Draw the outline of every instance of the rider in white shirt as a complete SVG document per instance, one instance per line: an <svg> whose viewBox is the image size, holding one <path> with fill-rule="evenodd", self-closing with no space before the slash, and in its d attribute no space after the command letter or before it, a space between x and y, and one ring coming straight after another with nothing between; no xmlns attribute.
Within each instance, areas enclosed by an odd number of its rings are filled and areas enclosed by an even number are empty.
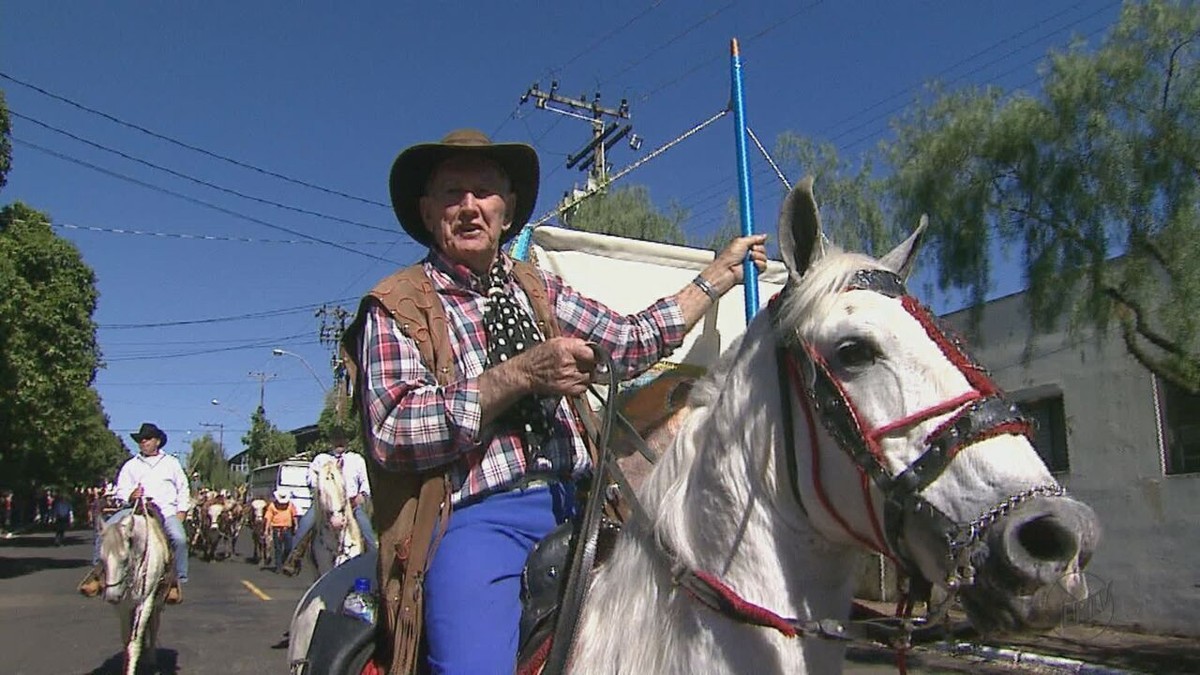
<svg viewBox="0 0 1200 675"><path fill-rule="evenodd" d="M353 513L363 535L364 543L368 550L374 550L377 546L376 538L364 506L366 499L372 494L367 475L365 460L362 455L354 452L346 452L347 439L344 433L333 431L330 437L332 447L331 451L317 454L310 463L308 473L308 484L315 497L318 471L327 463L334 462L340 466L347 496L354 505ZM315 509L309 508L299 520L294 539L295 547L284 569L284 574L294 574L298 569L296 564L306 549L308 543L305 538L312 528L315 520Z"/></svg>
<svg viewBox="0 0 1200 675"><path fill-rule="evenodd" d="M183 525L191 501L188 480L177 458L161 452L167 441L167 435L153 423L143 423L138 432L130 435L138 443L139 454L126 461L118 475L115 490L116 497L125 504L142 496L152 501L162 513L165 533L172 546L176 576L175 582L168 591L167 602L174 604L182 600L179 584L186 583L188 574L187 540ZM93 560L93 569L80 585L78 590L89 597L98 594L101 587L99 569L100 539L97 535ZM121 518L131 510L127 505L107 519L105 527Z"/></svg>

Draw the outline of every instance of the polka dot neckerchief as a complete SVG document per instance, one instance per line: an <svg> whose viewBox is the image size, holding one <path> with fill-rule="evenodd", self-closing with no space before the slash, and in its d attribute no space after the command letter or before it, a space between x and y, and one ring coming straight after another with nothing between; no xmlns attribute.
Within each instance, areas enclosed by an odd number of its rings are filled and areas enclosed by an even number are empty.
<svg viewBox="0 0 1200 675"><path fill-rule="evenodd" d="M498 365L543 341L530 316L516 300L509 290L510 275L499 257L489 270L484 322L488 338L488 367ZM523 398L498 419L498 425L522 429L525 442L526 471L530 473L552 470L551 461L541 454L543 446L550 433L547 411L540 398L530 395Z"/></svg>

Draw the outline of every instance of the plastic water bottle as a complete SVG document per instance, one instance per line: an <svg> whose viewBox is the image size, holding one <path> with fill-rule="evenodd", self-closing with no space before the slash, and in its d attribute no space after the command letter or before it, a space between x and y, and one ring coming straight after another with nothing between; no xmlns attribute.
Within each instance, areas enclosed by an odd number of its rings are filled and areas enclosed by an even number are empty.
<svg viewBox="0 0 1200 675"><path fill-rule="evenodd" d="M342 614L356 618L371 624L376 623L377 604L376 598L372 592L370 579L361 576L355 579L353 589L346 595L342 607Z"/></svg>

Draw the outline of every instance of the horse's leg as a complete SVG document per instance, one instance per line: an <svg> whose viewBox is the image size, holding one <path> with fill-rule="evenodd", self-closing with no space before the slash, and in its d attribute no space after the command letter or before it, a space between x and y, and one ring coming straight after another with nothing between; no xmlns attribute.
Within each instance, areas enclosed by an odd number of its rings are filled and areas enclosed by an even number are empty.
<svg viewBox="0 0 1200 675"><path fill-rule="evenodd" d="M146 617L146 605L149 598L133 606L132 612L131 630L126 644L125 657L125 675L136 675L137 667L143 650L142 639L145 631Z"/></svg>

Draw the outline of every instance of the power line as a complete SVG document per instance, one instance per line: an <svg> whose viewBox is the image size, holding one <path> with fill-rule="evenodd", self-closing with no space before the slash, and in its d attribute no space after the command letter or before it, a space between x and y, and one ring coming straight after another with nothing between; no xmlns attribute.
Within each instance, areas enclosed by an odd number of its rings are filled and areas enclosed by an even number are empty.
<svg viewBox="0 0 1200 675"><path fill-rule="evenodd" d="M395 265L396 261L389 260L318 237L310 235L248 215L193 197L125 175L16 137L11 136L13 142L43 153L93 170L106 175L122 180L208 208L212 209L230 216L244 220L299 237L312 240L337 249L390 264Z"/></svg>
<svg viewBox="0 0 1200 675"><path fill-rule="evenodd" d="M388 204L338 191L255 166L176 139L87 106L0 71L0 78L4 79L84 111L104 118L115 123L178 146L230 164L291 183L333 195L360 202L390 209Z"/></svg>
<svg viewBox="0 0 1200 675"><path fill-rule="evenodd" d="M85 226L66 223L51 223L51 226L56 228L112 234L134 235L193 240L264 244L287 244L291 245L300 244L309 245L321 243L309 240L291 240L259 239L240 237L232 237L213 235L203 235L183 233L170 233L121 228L108 228L96 226ZM336 243L343 245L377 246L392 245L397 242L366 242L344 241Z"/></svg>
<svg viewBox="0 0 1200 675"><path fill-rule="evenodd" d="M1021 36L1029 33L1045 24L1077 9L1082 3L1077 3L1052 15L1038 20L1017 32L1007 36L939 71L940 74L946 74ZM838 128L848 124L857 118L870 112L889 102L913 91L919 87L920 83L903 88L850 115L842 117L829 128L825 133L829 133Z"/></svg>
<svg viewBox="0 0 1200 675"><path fill-rule="evenodd" d="M1107 10L1119 3L1108 4L1096 11L1068 23L1042 35L1033 41L1029 42L950 81L950 83L956 82L987 67L995 64L1049 36L1070 28ZM939 74L947 73L974 59L1040 27L1045 21L1060 17L1064 12L1059 12L1017 32L966 58L961 59L950 66L941 70ZM736 179L726 176L690 194L704 193L708 195L688 204L684 198L683 208L690 209L721 194L721 188L732 183ZM873 117L865 123L854 126L831 138L829 142L834 142L848 134L903 109L903 105L878 116ZM841 147L850 148L883 133L886 129L871 131ZM900 93L876 103L843 119L853 119L862 115L865 110L875 109L885 102L905 92ZM1017 69L1043 58L1045 54L1040 54L1033 59L1023 62ZM699 212L693 215L705 215L722 207L716 207ZM1017 68L1002 73L993 80L1008 75ZM759 170L754 176L768 175L769 171ZM918 84L910 87L904 91L911 91L922 86ZM719 215L716 219L706 219L702 222L711 223L719 219ZM1088 37L1109 27L1105 26L1093 32ZM1085 4L1077 3L1073 8ZM703 223L692 223L694 227ZM833 129L845 122L839 122ZM814 137L820 136L822 132L818 132Z"/></svg>
<svg viewBox="0 0 1200 675"><path fill-rule="evenodd" d="M690 25L682 31L667 40L658 43L642 57L630 63L601 82L615 79L636 67L664 49L668 47L735 5L734 1L730 2L710 12L698 21Z"/></svg>
<svg viewBox="0 0 1200 675"><path fill-rule="evenodd" d="M215 348L168 353L154 354L144 354L107 358L103 359L105 363L110 363L143 360L152 360L178 358L251 349L259 349L280 344L295 344L295 340L310 337L312 333L304 332L280 339L270 340L264 340L257 343L237 346Z"/></svg>
<svg viewBox="0 0 1200 675"><path fill-rule="evenodd" d="M1110 9L1121 2L1117 1L1106 5L1088 15L1053 29L1016 48L1012 49L998 57L981 65L946 82L947 86L956 83L986 68L997 64L1015 54L1049 37L1073 27ZM902 104L850 128L846 129L829 139L831 143L843 138L852 133L903 110L908 104ZM1045 52L1039 54L990 79L995 81L1045 57ZM853 147L885 132L886 128L868 133L845 145L846 148ZM1088 34L1089 38L1101 32L1108 30L1111 26L1104 25ZM966 61L960 61L941 73L949 72ZM1017 34L1022 35L1028 33L1030 28ZM916 89L921 85L914 85L909 91ZM1039 78L1034 78L1031 82L1036 82ZM996 46L1005 43L1001 40Z"/></svg>
<svg viewBox="0 0 1200 675"><path fill-rule="evenodd" d="M210 182L172 169L104 145L21 113L9 108L9 112L13 117L27 121L48 130L92 147L118 156L128 160L202 186L244 199L290 211L372 230L398 234L396 228L386 228L285 204L245 193Z"/></svg>
<svg viewBox="0 0 1200 675"><path fill-rule="evenodd" d="M657 85L652 89L639 97L638 102L644 102L654 95L686 79L700 70L723 58L727 58L728 54L724 51L720 51L712 57L693 66L680 75ZM790 22L802 14L822 4L825 0L817 0L801 7L791 14L770 23L760 31L741 41L741 43L747 45Z"/></svg>
<svg viewBox="0 0 1200 675"><path fill-rule="evenodd" d="M323 306L333 304L340 304L358 300L357 296L292 307L230 316L178 321L132 324L98 324L97 328L110 330L123 329L136 329L208 324L273 317L302 312L312 312Z"/></svg>
<svg viewBox="0 0 1200 675"><path fill-rule="evenodd" d="M595 49L632 25L662 4L662 0L656 0L647 7L623 23L597 38L585 47L558 66L546 69L546 77L556 79L556 75L580 58ZM490 136L494 141L501 129L511 121L523 116L520 110L522 104L518 103L504 120L498 125ZM551 128L559 122L562 118L557 118ZM536 146L540 138L530 144ZM533 136L532 131L529 136Z"/></svg>

